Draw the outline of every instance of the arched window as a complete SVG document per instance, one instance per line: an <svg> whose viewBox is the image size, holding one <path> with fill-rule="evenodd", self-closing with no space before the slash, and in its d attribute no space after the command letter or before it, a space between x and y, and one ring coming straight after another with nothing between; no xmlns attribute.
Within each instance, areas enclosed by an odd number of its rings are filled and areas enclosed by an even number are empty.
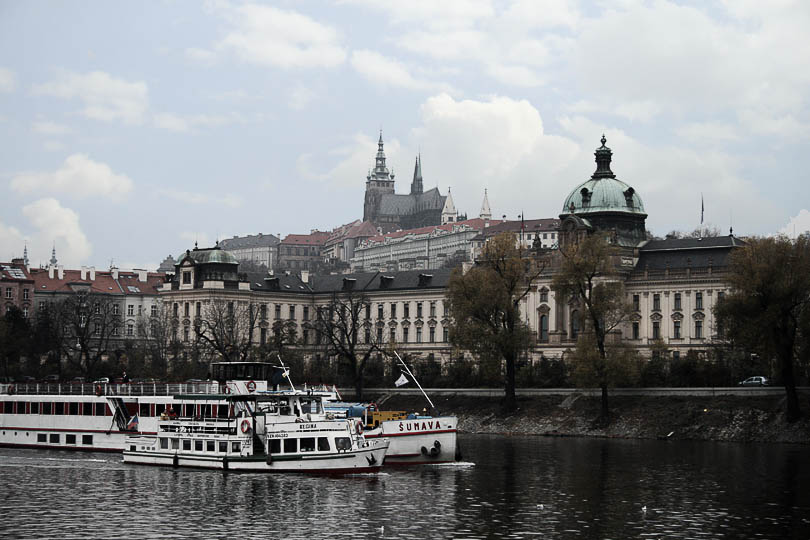
<svg viewBox="0 0 810 540"><path fill-rule="evenodd" d="M548 340L548 315L541 315L539 322L539 339L544 342Z"/></svg>
<svg viewBox="0 0 810 540"><path fill-rule="evenodd" d="M571 340L577 340L580 329L580 325L579 314L577 310L571 311L571 320L570 324L571 330Z"/></svg>

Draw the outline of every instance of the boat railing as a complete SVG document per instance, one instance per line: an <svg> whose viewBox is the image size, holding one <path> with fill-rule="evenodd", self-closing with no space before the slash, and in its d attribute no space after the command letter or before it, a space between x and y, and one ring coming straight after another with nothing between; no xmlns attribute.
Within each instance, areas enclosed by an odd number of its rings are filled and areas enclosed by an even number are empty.
<svg viewBox="0 0 810 540"><path fill-rule="evenodd" d="M217 382L213 381L185 383L129 383L117 384L111 383L101 384L83 383L79 384L27 383L0 384L0 394L42 395L111 396L171 396L181 394L221 394L223 390Z"/></svg>

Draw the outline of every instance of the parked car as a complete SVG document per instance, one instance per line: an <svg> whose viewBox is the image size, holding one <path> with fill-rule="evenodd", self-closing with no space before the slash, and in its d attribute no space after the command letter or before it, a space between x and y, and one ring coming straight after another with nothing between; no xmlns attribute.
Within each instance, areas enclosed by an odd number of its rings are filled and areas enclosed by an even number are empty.
<svg viewBox="0 0 810 540"><path fill-rule="evenodd" d="M73 384L84 384L85 382L85 378L80 376L78 376L71 379L70 383Z"/></svg>
<svg viewBox="0 0 810 540"><path fill-rule="evenodd" d="M739 385L744 386L767 386L771 384L768 378L764 376L752 376L740 382L739 381Z"/></svg>
<svg viewBox="0 0 810 540"><path fill-rule="evenodd" d="M58 374L50 374L45 377L44 380L45 383L54 384L59 383L60 378Z"/></svg>
<svg viewBox="0 0 810 540"><path fill-rule="evenodd" d="M94 381L93 380L93 384L108 384L111 382L110 381L109 377L102 377L98 379Z"/></svg>

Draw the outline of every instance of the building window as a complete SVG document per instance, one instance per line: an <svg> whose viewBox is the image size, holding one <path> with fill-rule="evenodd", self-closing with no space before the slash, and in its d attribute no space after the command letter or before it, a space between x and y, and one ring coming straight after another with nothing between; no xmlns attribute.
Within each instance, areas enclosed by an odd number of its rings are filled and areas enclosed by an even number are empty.
<svg viewBox="0 0 810 540"><path fill-rule="evenodd" d="M370 328L365 328L364 331L364 342L367 343L371 343L371 337Z"/></svg>
<svg viewBox="0 0 810 540"><path fill-rule="evenodd" d="M260 331L260 344L262 345L266 344L267 338L267 329L265 328L261 328Z"/></svg>
<svg viewBox="0 0 810 540"><path fill-rule="evenodd" d="M183 274L182 280L183 284L191 284L191 272L189 271L184 271Z"/></svg>
<svg viewBox="0 0 810 540"><path fill-rule="evenodd" d="M383 328L381 327L377 329L376 335L377 339L377 343L380 344L383 342Z"/></svg>
<svg viewBox="0 0 810 540"><path fill-rule="evenodd" d="M632 324L632 339L637 340L639 339L640 335L640 325L638 321L634 321Z"/></svg>
<svg viewBox="0 0 810 540"><path fill-rule="evenodd" d="M377 318L381 320L384 318L384 310L383 305L381 302L379 305L378 303Z"/></svg>
<svg viewBox="0 0 810 540"><path fill-rule="evenodd" d="M184 305L184 315L185 317L189 317L190 315L190 304L189 302L185 302Z"/></svg>
<svg viewBox="0 0 810 540"><path fill-rule="evenodd" d="M28 318L29 316L29 310L28 306L24 306L22 309L22 313L24 318Z"/></svg>
<svg viewBox="0 0 810 540"><path fill-rule="evenodd" d="M544 342L548 340L548 315L541 315L539 322L539 339Z"/></svg>
<svg viewBox="0 0 810 540"><path fill-rule="evenodd" d="M421 302L417 302L417 310L416 317L418 318L422 318L422 309L423 303Z"/></svg>
<svg viewBox="0 0 810 540"><path fill-rule="evenodd" d="M24 300L28 300L29 298L29 289L25 288L23 290L23 298Z"/></svg>
<svg viewBox="0 0 810 540"><path fill-rule="evenodd" d="M395 327L391 327L389 333L389 341L391 342L395 342L396 340L396 329Z"/></svg>
<svg viewBox="0 0 810 540"><path fill-rule="evenodd" d="M640 309L640 298L638 294L634 294L633 297L633 310L635 311L639 311Z"/></svg>
<svg viewBox="0 0 810 540"><path fill-rule="evenodd" d="M673 338L676 339L681 339L681 321L674 321L673 330Z"/></svg>
<svg viewBox="0 0 810 540"><path fill-rule="evenodd" d="M390 305L391 319L396 319L397 305L396 303L391 303Z"/></svg>
<svg viewBox="0 0 810 540"><path fill-rule="evenodd" d="M682 309L681 304L681 293L675 293L674 296L674 310L678 310L679 311Z"/></svg>
<svg viewBox="0 0 810 540"><path fill-rule="evenodd" d="M303 309L303 319L304 321L308 321L309 319L309 308L308 306L304 306Z"/></svg>
<svg viewBox="0 0 810 540"><path fill-rule="evenodd" d="M113 315L119 315L120 311L120 306L117 304L113 304L112 308Z"/></svg>
<svg viewBox="0 0 810 540"><path fill-rule="evenodd" d="M680 359L680 351L673 351L673 361L678 362Z"/></svg>
<svg viewBox="0 0 810 540"><path fill-rule="evenodd" d="M431 302L430 303L430 317L435 317L436 315L436 303L437 302L433 301Z"/></svg>
<svg viewBox="0 0 810 540"><path fill-rule="evenodd" d="M695 338L698 339L702 339L703 337L703 321L701 320L696 320L695 323Z"/></svg>
<svg viewBox="0 0 810 540"><path fill-rule="evenodd" d="M660 339L660 323L659 321L655 321L653 322L652 333L652 338L655 339Z"/></svg>
<svg viewBox="0 0 810 540"><path fill-rule="evenodd" d="M435 327L429 327L429 341L430 343L434 343L435 341Z"/></svg>
<svg viewBox="0 0 810 540"><path fill-rule="evenodd" d="M421 327L417 327L416 330L416 343L421 343L422 341L422 329Z"/></svg>
<svg viewBox="0 0 810 540"><path fill-rule="evenodd" d="M548 302L548 290L544 288L540 290L540 302Z"/></svg>
<svg viewBox="0 0 810 540"><path fill-rule="evenodd" d="M151 305L150 313L152 317L157 316L157 313L158 309L156 304L152 304L154 305Z"/></svg>
<svg viewBox="0 0 810 540"><path fill-rule="evenodd" d="M189 326L185 325L183 331L183 340L184 342L188 342L189 340L190 330Z"/></svg>
<svg viewBox="0 0 810 540"><path fill-rule="evenodd" d="M134 326L132 323L128 323L126 333L127 331L127 336L133 336L134 334Z"/></svg>
<svg viewBox="0 0 810 540"><path fill-rule="evenodd" d="M449 342L449 330L447 327L443 327L443 341L445 342Z"/></svg>
<svg viewBox="0 0 810 540"><path fill-rule="evenodd" d="M660 311L660 294L657 293L653 295L653 311Z"/></svg>
<svg viewBox="0 0 810 540"><path fill-rule="evenodd" d="M294 320L295 318L295 312L296 306L294 305L290 305L289 308L289 319Z"/></svg>
<svg viewBox="0 0 810 540"><path fill-rule="evenodd" d="M280 304L276 304L275 307L275 319L280 319L281 317L281 306Z"/></svg>
<svg viewBox="0 0 810 540"><path fill-rule="evenodd" d="M265 304L261 304L260 307L260 318L263 320L267 318L267 305Z"/></svg>
<svg viewBox="0 0 810 540"><path fill-rule="evenodd" d="M446 317L449 315L449 307L447 302L445 300L443 303L443 316Z"/></svg>
<svg viewBox="0 0 810 540"><path fill-rule="evenodd" d="M11 299L12 297L12 288L8 287L7 287L5 291L5 296L7 299Z"/></svg>
<svg viewBox="0 0 810 540"><path fill-rule="evenodd" d="M408 327L404 327L403 330L403 343L408 343L409 341L409 329Z"/></svg>
<svg viewBox="0 0 810 540"><path fill-rule="evenodd" d="M114 326L112 330L112 335L114 336L118 336L120 333L119 328L118 326ZM94 332L94 334L97 334L98 332L98 328L96 328Z"/></svg>
<svg viewBox="0 0 810 540"><path fill-rule="evenodd" d="M579 330L579 324L580 324L578 311L575 310L571 312L571 324L570 322L571 329L571 339L576 340L578 336Z"/></svg>
<svg viewBox="0 0 810 540"><path fill-rule="evenodd" d="M702 292L696 292L695 297L695 309L700 310L704 309L703 308L703 296Z"/></svg>
<svg viewBox="0 0 810 540"><path fill-rule="evenodd" d="M410 318L409 317L409 310L410 304L409 302L405 302L403 305L404 309L403 310L403 317L406 319Z"/></svg>

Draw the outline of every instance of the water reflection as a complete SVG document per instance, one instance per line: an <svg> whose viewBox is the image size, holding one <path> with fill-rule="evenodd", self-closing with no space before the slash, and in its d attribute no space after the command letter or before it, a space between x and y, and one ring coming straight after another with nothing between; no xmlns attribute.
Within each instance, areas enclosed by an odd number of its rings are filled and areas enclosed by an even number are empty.
<svg viewBox="0 0 810 540"><path fill-rule="evenodd" d="M204 538L232 536L276 538L502 538L596 539L613 538L810 538L810 494L800 488L810 482L810 465L806 447L488 436L466 436L462 442L471 463L421 468L386 469L383 474L334 477L243 474L124 465L116 455L81 454L0 449L0 481L5 488L0 503L0 537L27 538Z"/></svg>

